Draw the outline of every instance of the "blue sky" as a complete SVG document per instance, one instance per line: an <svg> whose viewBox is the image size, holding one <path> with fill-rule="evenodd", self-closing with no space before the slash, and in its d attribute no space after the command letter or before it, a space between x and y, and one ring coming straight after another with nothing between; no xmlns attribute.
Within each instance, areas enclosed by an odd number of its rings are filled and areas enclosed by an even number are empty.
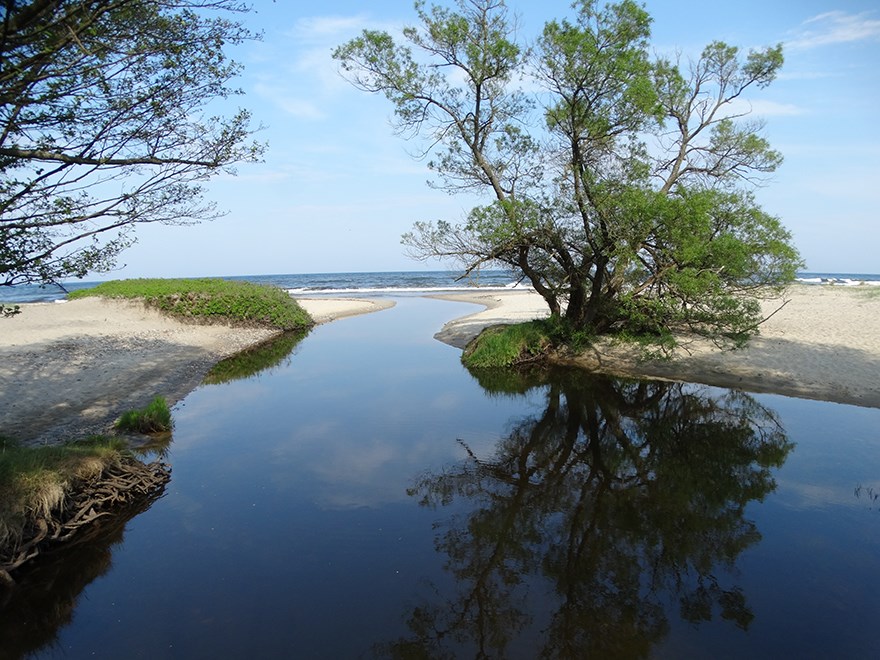
<svg viewBox="0 0 880 660"><path fill-rule="evenodd" d="M407 0L363 2L328 0L322 3L258 0L246 24L264 34L263 41L244 44L231 54L246 67L238 83L245 93L235 101L253 112L255 121L265 126L258 137L269 144L264 163L241 166L237 177L223 177L208 184L208 195L229 213L219 220L190 227L146 226L138 230L139 242L124 254L113 277L234 275L436 269L442 264L414 262L405 256L399 238L416 220L461 219L475 199L450 196L425 185L430 175L425 164L410 157L416 146L394 135L389 123L392 108L384 98L357 91L341 78L329 52L365 28L394 30L415 22L415 11ZM809 267L813 271L880 273L880 11L874 0L774 0L695 4L661 0L645 3L654 20L652 43L657 54L697 55L706 43L719 39L746 49L784 43L786 63L774 84L749 96L755 115L766 119L765 135L786 161L757 197L765 210L783 219ZM570 2L559 0L509 0L508 5L520 15L523 36L535 36L545 21L570 15Z"/></svg>

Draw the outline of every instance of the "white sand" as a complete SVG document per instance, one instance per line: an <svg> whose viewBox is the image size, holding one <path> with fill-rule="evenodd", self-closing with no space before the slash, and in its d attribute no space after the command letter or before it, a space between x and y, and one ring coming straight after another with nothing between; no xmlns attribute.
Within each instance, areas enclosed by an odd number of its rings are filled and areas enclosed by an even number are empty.
<svg viewBox="0 0 880 660"><path fill-rule="evenodd" d="M378 311L392 307L396 304L392 300L382 299L344 298L300 298L296 301L308 312L315 322L319 324L351 316Z"/></svg>
<svg viewBox="0 0 880 660"><path fill-rule="evenodd" d="M842 287L798 285L791 288L783 299L789 301L762 325L760 333L744 350L721 352L706 342L688 342L670 361L643 361L631 347L602 343L596 350L568 361L591 370L618 375L644 376L738 388L759 392L772 392L801 397L876 407L880 407L880 291L875 287ZM538 294L512 292L496 294L457 294L454 299L491 305L489 309L447 324L437 338L461 347L483 327L510 319L522 320L547 315ZM775 300L764 304L764 315L770 315L783 301Z"/></svg>
<svg viewBox="0 0 880 660"><path fill-rule="evenodd" d="M186 324L167 318L139 303L88 297L70 302L24 304L20 315L0 320L0 434L40 443L106 431L123 411L142 407L157 395L163 395L172 405L200 384L210 367L221 359L265 341L278 333L267 329L247 329L216 325ZM394 303L362 299L336 300L311 299L299 301L318 323L350 315L375 311Z"/></svg>

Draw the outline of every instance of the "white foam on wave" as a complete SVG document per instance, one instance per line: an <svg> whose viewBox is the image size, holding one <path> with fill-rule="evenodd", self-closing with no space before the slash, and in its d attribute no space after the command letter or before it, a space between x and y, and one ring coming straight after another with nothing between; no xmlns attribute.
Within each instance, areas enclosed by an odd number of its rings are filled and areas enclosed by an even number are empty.
<svg viewBox="0 0 880 660"><path fill-rule="evenodd" d="M796 278L796 282L804 284L810 284L853 287L856 286L880 286L880 280L859 279L855 278L821 277L805 277L801 278Z"/></svg>
<svg viewBox="0 0 880 660"><path fill-rule="evenodd" d="M531 289L531 286L513 283L503 286L455 287L456 286L440 287L402 287L348 288L291 288L285 289L291 296L304 295L340 295L367 294L442 293L468 293L477 292L508 291L512 289Z"/></svg>

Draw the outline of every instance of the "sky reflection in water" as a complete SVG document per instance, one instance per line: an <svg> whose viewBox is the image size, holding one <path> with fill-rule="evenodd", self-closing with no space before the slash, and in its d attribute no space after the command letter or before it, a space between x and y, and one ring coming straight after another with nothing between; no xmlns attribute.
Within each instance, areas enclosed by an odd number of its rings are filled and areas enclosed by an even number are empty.
<svg viewBox="0 0 880 660"><path fill-rule="evenodd" d="M422 657L443 657L568 655L681 657L866 656L880 653L876 615L880 610L880 512L867 493L880 490L880 411L761 395L754 397L706 387L620 382L564 372L531 380L492 380L488 390L458 364L458 351L430 338L446 319L472 311L472 306L404 297L394 309L318 327L275 367L255 377L200 387L179 406L169 458L175 468L164 498L129 523L121 543L112 548L112 565L80 593L72 618L36 657Z"/></svg>

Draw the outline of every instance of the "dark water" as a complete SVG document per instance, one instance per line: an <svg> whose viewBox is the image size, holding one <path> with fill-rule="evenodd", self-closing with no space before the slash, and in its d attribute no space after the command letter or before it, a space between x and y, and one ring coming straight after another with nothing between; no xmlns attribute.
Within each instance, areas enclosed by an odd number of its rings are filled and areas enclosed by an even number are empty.
<svg viewBox="0 0 880 660"><path fill-rule="evenodd" d="M236 381L227 369L177 407L174 438L166 453L175 470L164 497L105 538L47 564L0 614L0 656L143 658L578 657L878 657L880 650L880 451L880 410L674 384L617 381L570 371L516 378L494 374L471 375L458 364L459 352L430 338L442 323L474 307L418 298L402 298L394 309L318 327L300 342L290 357L271 355L268 371Z"/></svg>

